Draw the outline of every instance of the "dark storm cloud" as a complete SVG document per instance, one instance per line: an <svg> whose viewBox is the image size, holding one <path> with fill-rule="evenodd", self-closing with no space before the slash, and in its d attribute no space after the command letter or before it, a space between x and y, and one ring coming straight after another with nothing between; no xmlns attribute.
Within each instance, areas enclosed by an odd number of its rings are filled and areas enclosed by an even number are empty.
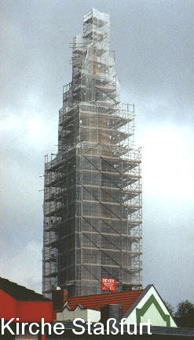
<svg viewBox="0 0 194 340"><path fill-rule="evenodd" d="M193 150L194 142L193 132L194 88L194 27L193 23L194 5L192 0L173 1L115 0L75 0L71 1L53 0L0 0L0 26L2 34L0 42L1 60L1 83L0 87L1 105L1 257L1 271L3 275L22 283L40 289L41 273L42 213L43 191L43 179L38 177L44 172L44 153L56 152L57 136L58 110L62 104L62 86L71 80L71 47L72 37L82 31L82 16L93 7L110 14L111 20L111 48L116 50L116 67L118 76L121 82L121 97L123 101L136 102L137 122L136 140L138 145L143 145L143 181L144 193L143 197L144 215L144 283L154 283L165 299L173 303L178 302L182 297L194 300L194 296L190 284L194 273L193 268L189 263L193 263L193 200L194 178L193 174L194 164ZM32 268L31 275L27 265L20 271L24 259Z"/></svg>

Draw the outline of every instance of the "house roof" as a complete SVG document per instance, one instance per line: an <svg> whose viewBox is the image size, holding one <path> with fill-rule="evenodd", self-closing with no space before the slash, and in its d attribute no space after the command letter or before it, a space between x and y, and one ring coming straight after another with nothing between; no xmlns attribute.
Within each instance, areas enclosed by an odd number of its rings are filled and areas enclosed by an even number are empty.
<svg viewBox="0 0 194 340"><path fill-rule="evenodd" d="M136 300L133 305L131 305L129 309L126 312L124 316L126 319L131 313L137 306L142 299L147 293L151 287L154 287L154 289L156 288L152 285L150 284L144 289L143 290L141 294L140 294Z"/></svg>
<svg viewBox="0 0 194 340"><path fill-rule="evenodd" d="M43 295L39 294L32 290L28 289L23 286L17 284L8 280L9 279L1 278L0 276L0 289L1 289L8 294L14 298L19 301L50 301L49 299L44 297Z"/></svg>
<svg viewBox="0 0 194 340"><path fill-rule="evenodd" d="M122 305L122 314L124 315L127 311L134 303L143 291L142 289L140 290L136 290L117 292L114 293L100 294L93 295L79 296L69 298L68 302L68 306L73 310L75 309L77 305L81 305L84 309L94 309L100 311L101 307L102 307L108 304L113 304Z"/></svg>

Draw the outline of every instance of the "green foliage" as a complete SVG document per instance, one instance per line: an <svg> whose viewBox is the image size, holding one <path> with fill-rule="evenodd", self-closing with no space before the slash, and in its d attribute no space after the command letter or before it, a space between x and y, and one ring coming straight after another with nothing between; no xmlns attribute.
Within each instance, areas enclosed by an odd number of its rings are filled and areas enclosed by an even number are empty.
<svg viewBox="0 0 194 340"><path fill-rule="evenodd" d="M183 327L194 327L194 304L187 300L184 301L178 304L176 313L175 314L176 319L178 326Z"/></svg>
<svg viewBox="0 0 194 340"><path fill-rule="evenodd" d="M194 305L190 302L187 300L184 301L178 304L177 308L177 312L175 314L176 317L183 317L189 313L191 309L192 310L194 307Z"/></svg>

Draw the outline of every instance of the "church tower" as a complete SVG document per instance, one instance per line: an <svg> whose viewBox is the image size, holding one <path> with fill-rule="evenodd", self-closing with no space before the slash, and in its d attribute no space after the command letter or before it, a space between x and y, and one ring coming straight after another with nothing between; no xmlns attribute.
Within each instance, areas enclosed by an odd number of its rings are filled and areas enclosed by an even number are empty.
<svg viewBox="0 0 194 340"><path fill-rule="evenodd" d="M119 94L119 84L115 70L114 55L111 55L109 40L109 15L93 9L83 17L83 33L74 38L72 48L72 81L64 87L63 100L63 106L59 111L58 144L58 153L49 159L45 158L44 220L43 269L43 293L49 297L52 290L58 287L67 288L70 296L95 294L108 289L105 282L114 282L116 290L131 289L141 286L141 208L141 157L140 150L133 147L134 119L134 105L120 103Z"/></svg>

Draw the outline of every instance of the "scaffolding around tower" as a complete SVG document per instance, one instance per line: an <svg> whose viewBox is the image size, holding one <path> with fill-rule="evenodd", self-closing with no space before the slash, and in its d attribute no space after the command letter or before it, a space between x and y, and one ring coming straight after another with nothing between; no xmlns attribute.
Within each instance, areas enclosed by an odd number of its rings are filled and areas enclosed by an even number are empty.
<svg viewBox="0 0 194 340"><path fill-rule="evenodd" d="M109 45L109 16L94 9L84 16L83 33L74 38L72 46L72 82L64 86L63 101L63 106L59 111L58 154L45 157L44 223L43 268L43 293L48 296L58 286L69 289L69 295L79 295L101 293L101 277L115 278L117 282L117 290L130 289L141 286L141 256L142 252L141 245L142 233L141 226L142 220L141 211L142 207L141 194L141 149L134 149L134 124L135 106L130 104L121 104L119 98L119 83L116 76L114 60L111 56Z"/></svg>

